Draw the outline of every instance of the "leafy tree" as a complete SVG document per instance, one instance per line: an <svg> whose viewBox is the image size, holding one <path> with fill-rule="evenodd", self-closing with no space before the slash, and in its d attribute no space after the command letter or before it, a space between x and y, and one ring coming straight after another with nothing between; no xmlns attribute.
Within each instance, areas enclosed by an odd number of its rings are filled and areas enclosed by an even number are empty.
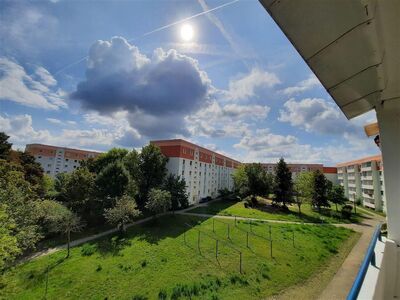
<svg viewBox="0 0 400 300"><path fill-rule="evenodd" d="M106 152L101 154L93 160L90 161L86 163L89 167L89 170L94 173L99 174L102 170L108 166L108 165L117 163L122 161L128 153L128 150L120 148L114 148Z"/></svg>
<svg viewBox="0 0 400 300"><path fill-rule="evenodd" d="M53 178L46 174L44 174L42 181L42 185L44 193L44 196L47 198L54 198L57 196L57 192L55 188L55 181Z"/></svg>
<svg viewBox="0 0 400 300"><path fill-rule="evenodd" d="M19 152L19 156L20 162L24 170L26 180L31 183L32 186L38 186L42 184L42 180L44 172L42 167L41 166L35 159L32 155L26 152Z"/></svg>
<svg viewBox="0 0 400 300"><path fill-rule="evenodd" d="M167 191L155 188L154 188L149 191L148 196L148 200L146 204L146 209L153 213L155 215L154 216L159 213L165 212L171 208L171 194Z"/></svg>
<svg viewBox="0 0 400 300"><path fill-rule="evenodd" d="M0 132L0 159L2 159L7 160L9 156L12 145L12 144L8 142L9 136L4 133L5 132Z"/></svg>
<svg viewBox="0 0 400 300"><path fill-rule="evenodd" d="M179 176L176 176L172 174L168 175L164 182L163 189L167 191L171 194L171 209L174 211L178 209L186 208L190 205L189 204L188 196L186 192L186 183L184 179Z"/></svg>
<svg viewBox="0 0 400 300"><path fill-rule="evenodd" d="M321 171L317 170L318 171L314 171L313 178L313 189L312 202L313 206L317 207L320 212L321 208L322 207L330 207L328 200L328 185L327 180L323 173Z"/></svg>
<svg viewBox="0 0 400 300"><path fill-rule="evenodd" d="M0 205L0 273L6 268L8 264L12 263L15 259L17 255L21 254L21 250L18 246L18 242L17 238L13 235L14 229L16 225L13 219L9 217L6 211L5 205Z"/></svg>
<svg viewBox="0 0 400 300"><path fill-rule="evenodd" d="M59 191L57 199L62 202L70 209L76 213L85 221L91 224L96 223L99 215L101 215L102 209L101 205L97 200L94 195L96 189L95 184L95 175L89 171L86 167L77 169L68 175L57 176L57 182L56 186Z"/></svg>
<svg viewBox="0 0 400 300"><path fill-rule="evenodd" d="M275 195L274 201L278 203L282 203L283 207L287 208L286 204L292 202L292 197L293 185L291 173L286 163L282 157L277 164L275 171L274 193Z"/></svg>
<svg viewBox="0 0 400 300"><path fill-rule="evenodd" d="M236 169L232 175L234 184L234 189L236 194L237 194L242 198L247 197L249 194L248 179L246 171L245 164L241 165Z"/></svg>
<svg viewBox="0 0 400 300"><path fill-rule="evenodd" d="M134 218L140 215L140 211L137 208L135 200L127 195L123 195L122 197L116 200L116 204L113 208L105 209L104 214L106 219L111 225L116 226L121 232L125 232L125 228L126 224L134 220Z"/></svg>
<svg viewBox="0 0 400 300"><path fill-rule="evenodd" d="M50 231L55 232L62 233L66 235L67 241L67 259L70 255L70 251L71 233L74 232L79 232L83 228L83 224L81 223L80 218L66 207L62 205L55 202L55 206L53 206L51 211L53 215L48 215L47 219L50 225Z"/></svg>
<svg viewBox="0 0 400 300"><path fill-rule="evenodd" d="M133 179L136 181L138 181L139 173L139 156L138 152L134 149L128 153L123 159L122 161L126 169L129 173L132 179Z"/></svg>
<svg viewBox="0 0 400 300"><path fill-rule="evenodd" d="M268 184L268 180L267 175L265 171L260 164L252 163L254 164L251 164L245 165L245 171L247 176L248 192L250 196L251 194L252 199L256 199L256 196L265 196L269 194L270 185L269 187Z"/></svg>
<svg viewBox="0 0 400 300"><path fill-rule="evenodd" d="M335 204L337 213L338 211L338 205L342 205L346 203L347 201L346 197L345 196L343 187L339 185L333 185L331 189L328 192L328 201Z"/></svg>
<svg viewBox="0 0 400 300"><path fill-rule="evenodd" d="M301 206L303 203L310 202L312 197L313 191L313 173L311 172L301 172L301 173L297 175L294 184L294 201L298 207L299 211L299 214L301 214Z"/></svg>
<svg viewBox="0 0 400 300"><path fill-rule="evenodd" d="M16 239L18 243L18 248L22 251L30 248L34 248L36 242L42 238L37 223L38 217L37 202L37 195L33 190L31 184L23 178L25 175L21 166L1 160L0 161L0 203L8 216L16 224L9 230L12 230L12 234Z"/></svg>
<svg viewBox="0 0 400 300"><path fill-rule="evenodd" d="M121 161L116 162L112 162L102 169L102 170L97 176L95 181L98 192L100 198L104 203L104 208L108 208L111 207L111 198L121 197L125 192L129 183L130 179L129 173L125 168Z"/></svg>
<svg viewBox="0 0 400 300"><path fill-rule="evenodd" d="M143 147L141 152L139 156L139 171L138 182L139 194L138 203L139 207L144 207L146 202L148 198L148 194L151 189L160 187L162 184L167 172L166 165L168 159L161 153L160 148L152 144L148 144L150 145Z"/></svg>

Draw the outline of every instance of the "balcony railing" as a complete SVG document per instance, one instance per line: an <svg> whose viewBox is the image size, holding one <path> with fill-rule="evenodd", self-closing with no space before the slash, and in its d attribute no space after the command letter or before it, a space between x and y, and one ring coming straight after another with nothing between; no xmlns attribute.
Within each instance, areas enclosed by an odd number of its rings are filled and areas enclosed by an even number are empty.
<svg viewBox="0 0 400 300"><path fill-rule="evenodd" d="M376 227L370 243L366 254L360 268L352 287L347 297L347 300L356 300L364 281L365 276L367 272L369 266L371 263L374 267L376 265L375 252L374 250L375 248L376 243L378 239L381 240L381 224L378 224Z"/></svg>

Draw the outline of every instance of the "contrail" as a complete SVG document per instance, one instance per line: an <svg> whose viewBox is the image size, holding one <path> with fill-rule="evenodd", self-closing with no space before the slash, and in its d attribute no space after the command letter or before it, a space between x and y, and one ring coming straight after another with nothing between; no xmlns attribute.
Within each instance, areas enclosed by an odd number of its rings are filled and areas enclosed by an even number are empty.
<svg viewBox="0 0 400 300"><path fill-rule="evenodd" d="M218 6L213 8L196 14L186 18L180 20L158 28L148 32L144 33L142 36L128 40L128 42L136 41L137 40L152 34L169 28L187 21L193 19L211 12L225 7L233 4L239 1L240 0L234 0L227 3ZM88 58L88 56L86 56L72 63L65 66L59 70L54 73L54 75L56 75L73 66L80 63Z"/></svg>

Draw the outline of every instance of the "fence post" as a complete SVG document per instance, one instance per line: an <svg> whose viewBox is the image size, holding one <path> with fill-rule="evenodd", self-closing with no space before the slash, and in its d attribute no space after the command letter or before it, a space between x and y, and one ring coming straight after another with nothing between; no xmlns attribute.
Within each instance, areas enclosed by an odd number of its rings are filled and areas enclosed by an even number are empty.
<svg viewBox="0 0 400 300"><path fill-rule="evenodd" d="M236 218L237 219L235 214L235 228L237 225L236 221L237 222Z"/></svg>
<svg viewBox="0 0 400 300"><path fill-rule="evenodd" d="M49 265L47 265L46 276L45 290L45 294L44 299L47 299L48 285L48 277L49 269Z"/></svg>
<svg viewBox="0 0 400 300"><path fill-rule="evenodd" d="M273 253L273 249L272 251L273 244L272 243L272 239L270 239L270 255L272 259Z"/></svg>
<svg viewBox="0 0 400 300"><path fill-rule="evenodd" d="M271 225L269 225L269 239L272 240L272 234Z"/></svg>
<svg viewBox="0 0 400 300"><path fill-rule="evenodd" d="M249 234L247 231L247 247L249 247Z"/></svg>
<svg viewBox="0 0 400 300"><path fill-rule="evenodd" d="M292 232L292 235L293 247L295 247L295 240L294 229Z"/></svg>
<svg viewBox="0 0 400 300"><path fill-rule="evenodd" d="M242 252L239 252L240 258L240 263L239 270L240 268L240 273L242 273Z"/></svg>
<svg viewBox="0 0 400 300"><path fill-rule="evenodd" d="M218 240L216 240L216 259L218 259Z"/></svg>

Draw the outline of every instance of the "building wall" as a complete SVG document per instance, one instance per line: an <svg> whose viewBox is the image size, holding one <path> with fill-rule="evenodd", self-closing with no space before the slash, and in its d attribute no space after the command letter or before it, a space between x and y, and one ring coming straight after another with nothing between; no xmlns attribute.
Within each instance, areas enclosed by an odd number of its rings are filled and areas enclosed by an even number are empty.
<svg viewBox="0 0 400 300"><path fill-rule="evenodd" d="M351 201L361 200L362 205L379 211L386 211L383 178L383 170L382 161L380 156L372 156L353 161L338 164L338 176L340 184L344 187L345 193Z"/></svg>
<svg viewBox="0 0 400 300"><path fill-rule="evenodd" d="M233 187L233 180L232 175L235 169L239 166L239 162L207 149L183 140L178 139L176 140L150 141L160 147L162 153L169 158L167 165L168 173L180 176L185 179L190 204L198 203L203 198L208 196L215 197L218 195L218 190L226 188L232 191Z"/></svg>
<svg viewBox="0 0 400 300"><path fill-rule="evenodd" d="M76 149L39 144L27 144L25 151L29 153L34 156L36 161L41 165L45 173L54 178L58 173L70 173L80 166L81 161L85 160L91 157L96 157L101 153L95 152Z"/></svg>

